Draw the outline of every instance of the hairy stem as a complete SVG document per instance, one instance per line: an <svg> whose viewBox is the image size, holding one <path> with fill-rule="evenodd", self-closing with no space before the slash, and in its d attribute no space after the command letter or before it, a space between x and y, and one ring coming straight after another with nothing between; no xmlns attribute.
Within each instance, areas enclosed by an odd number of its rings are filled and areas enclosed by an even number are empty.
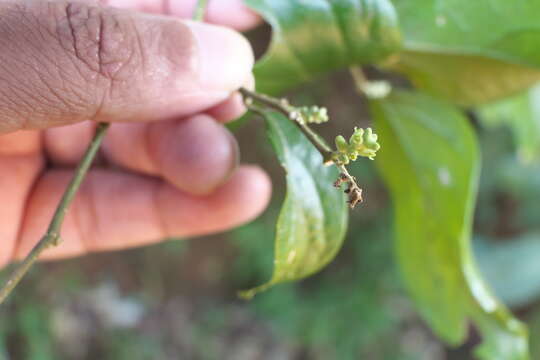
<svg viewBox="0 0 540 360"><path fill-rule="evenodd" d="M48 248L58 245L60 241L60 230L67 211L94 159L109 126L109 123L100 123L97 127L95 134L81 161L78 166L72 179L65 191L62 198L59 203L46 233L32 250L28 256L17 266L4 285L0 290L0 303L1 305L38 259L42 252Z"/></svg>

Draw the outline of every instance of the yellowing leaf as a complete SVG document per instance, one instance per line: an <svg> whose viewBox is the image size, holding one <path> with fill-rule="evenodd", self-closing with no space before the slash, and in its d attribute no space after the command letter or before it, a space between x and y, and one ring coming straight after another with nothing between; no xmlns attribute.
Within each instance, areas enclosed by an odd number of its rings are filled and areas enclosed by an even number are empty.
<svg viewBox="0 0 540 360"><path fill-rule="evenodd" d="M540 10L540 0L443 0L394 0L403 34L403 52L395 67L411 78L415 85L425 91L461 105L475 105L495 100L524 89L540 79L540 27L538 21Z"/></svg>

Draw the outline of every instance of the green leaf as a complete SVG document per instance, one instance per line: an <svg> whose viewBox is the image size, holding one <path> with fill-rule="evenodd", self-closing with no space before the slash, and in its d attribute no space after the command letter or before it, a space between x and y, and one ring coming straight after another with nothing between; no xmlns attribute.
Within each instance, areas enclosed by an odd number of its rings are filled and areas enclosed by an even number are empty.
<svg viewBox="0 0 540 360"><path fill-rule="evenodd" d="M469 105L478 104L494 100L524 89L540 80L540 26L538 22L540 11L540 0L448 0L444 1L434 0L394 0L402 28L404 40L404 51L395 67L409 76L416 86L430 93L450 100L461 105Z"/></svg>
<svg viewBox="0 0 540 360"><path fill-rule="evenodd" d="M268 53L257 64L254 70L257 80L258 90L265 93L278 93L283 90L311 80L316 76L355 64L368 64L381 61L399 49L401 39L397 23L397 17L393 6L389 0L246 0L246 4L259 13L273 26L273 37Z"/></svg>
<svg viewBox="0 0 540 360"><path fill-rule="evenodd" d="M540 80L540 70L525 67L479 56L470 56L404 51L400 57L400 62L393 66L395 70L405 73L416 87L426 92L459 105L465 106L482 104L519 92Z"/></svg>
<svg viewBox="0 0 540 360"><path fill-rule="evenodd" d="M239 293L242 297L249 298L275 284L304 278L318 271L333 259L341 247L346 233L348 212L345 195L333 185L339 174L336 168L323 165L323 158L316 148L312 145L294 123L280 113L274 112L265 112L268 135L282 165L286 169L287 192L278 220L276 228L274 272L269 282L253 289Z"/></svg>
<svg viewBox="0 0 540 360"><path fill-rule="evenodd" d="M520 160L525 163L529 163L540 158L540 84L529 90L495 103L487 104L479 109L479 115L482 123L489 127L501 125L507 125L512 131L518 151L518 155Z"/></svg>
<svg viewBox="0 0 540 360"><path fill-rule="evenodd" d="M382 148L376 162L392 194L395 212L396 250L399 264L406 284L420 312L436 333L449 343L455 345L462 343L466 337L468 321L472 321L480 330L485 342L476 352L484 359L527 360L527 337L525 328L494 298L482 279L473 260L470 242L471 225L479 175L479 155L474 135L463 115L451 106L425 95L407 92L394 92L387 98L370 102Z"/></svg>

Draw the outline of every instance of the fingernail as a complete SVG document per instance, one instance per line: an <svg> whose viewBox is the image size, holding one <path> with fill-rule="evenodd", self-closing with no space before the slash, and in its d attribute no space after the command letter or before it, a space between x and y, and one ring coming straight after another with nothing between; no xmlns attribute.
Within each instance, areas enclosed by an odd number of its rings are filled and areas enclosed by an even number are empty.
<svg viewBox="0 0 540 360"><path fill-rule="evenodd" d="M199 54L200 68L199 75L202 88L207 90L232 92L242 86L244 82L248 81L254 62L254 57L252 49L248 41L239 33L235 31L224 27L189 21L187 23L196 38Z"/></svg>

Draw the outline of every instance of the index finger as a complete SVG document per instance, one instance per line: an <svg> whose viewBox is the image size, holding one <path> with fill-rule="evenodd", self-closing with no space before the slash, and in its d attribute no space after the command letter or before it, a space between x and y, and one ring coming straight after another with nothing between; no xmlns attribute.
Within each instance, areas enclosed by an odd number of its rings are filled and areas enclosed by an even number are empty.
<svg viewBox="0 0 540 360"><path fill-rule="evenodd" d="M248 30L256 26L261 22L261 18L254 12L244 5L243 0L208 0L207 9L205 13L205 21L216 24L230 27L242 31ZM145 12L176 16L184 18L191 18L197 4L197 0L102 0L102 3L109 6L132 9Z"/></svg>

